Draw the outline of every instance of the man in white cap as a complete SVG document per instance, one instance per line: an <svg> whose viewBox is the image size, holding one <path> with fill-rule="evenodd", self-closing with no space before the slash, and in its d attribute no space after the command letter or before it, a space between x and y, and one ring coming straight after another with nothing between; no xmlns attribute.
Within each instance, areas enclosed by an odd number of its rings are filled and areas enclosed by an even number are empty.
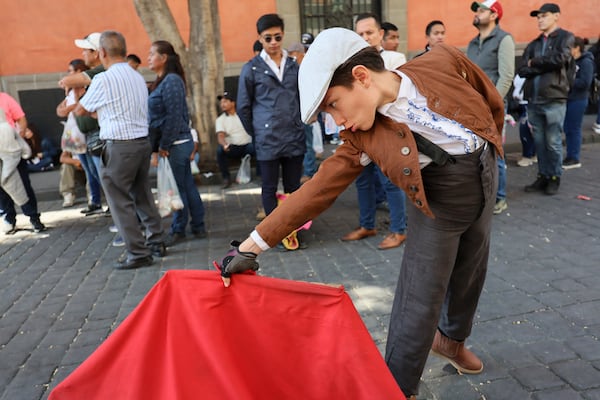
<svg viewBox="0 0 600 400"><path fill-rule="evenodd" d="M245 241L232 243L233 247L223 260L221 270L225 286L231 285L231 274L258 268L257 255L275 245L294 229L327 209L368 164L375 162L386 176L405 191L412 205L408 210L412 233L408 236L392 311L385 358L390 369L406 397L416 398L420 378L430 351L446 359L461 373L480 373L484 367L479 358L465 347L464 341L470 335L473 320L487 270L492 215L497 184L496 154L502 154L501 133L504 116L504 104L492 82L458 49L441 43L424 55L392 71L385 70L380 54L353 32L342 28L324 30L315 40L300 67L299 78L302 120L307 121L319 110L327 111L346 129L341 134L344 142L333 155L324 161L317 173L259 224Z"/></svg>
<svg viewBox="0 0 600 400"><path fill-rule="evenodd" d="M90 116L76 116L76 121L79 129L86 137L86 143L88 146L87 153L78 155L84 169L90 190L90 199L86 208L80 211L86 215L92 215L102 213L101 196L100 170L101 166L99 154L94 148L100 141L99 136L100 128L97 119ZM85 63L90 69L88 70L67 75L59 81L59 86L63 88L67 91L73 88L85 88L89 86L94 76L105 71L99 56L100 40L101 33L97 32L93 32L82 39L75 39L74 42L76 46L82 50L82 57Z"/></svg>
<svg viewBox="0 0 600 400"><path fill-rule="evenodd" d="M475 2L471 3L471 10L475 13L473 24L480 33L468 43L467 56L484 71L496 86L502 98L506 97L512 84L515 68L515 44L511 35L500 28L499 23L503 15L503 9L501 3L496 0L488 0L481 2ZM496 197L496 203L493 213L498 215L508 208L506 200L506 163L502 157L498 157L498 168L499 184Z"/></svg>

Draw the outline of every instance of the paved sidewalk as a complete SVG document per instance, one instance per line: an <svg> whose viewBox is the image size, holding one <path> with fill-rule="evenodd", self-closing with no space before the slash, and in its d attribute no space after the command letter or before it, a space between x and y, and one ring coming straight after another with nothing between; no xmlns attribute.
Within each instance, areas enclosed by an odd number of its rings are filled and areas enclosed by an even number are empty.
<svg viewBox="0 0 600 400"><path fill-rule="evenodd" d="M600 143L583 145L582 168L565 171L559 195L525 194L521 188L535 180L536 167L516 167L517 153L508 153L508 211L494 218L489 272L469 344L485 363L484 373L474 376L459 376L443 361L430 357L423 378L419 399L475 400L532 399L600 399L600 234ZM51 229L41 235L22 230L13 236L0 236L0 400L45 399L53 387L89 356L132 310L167 269L209 269L213 259L220 259L226 251L230 240L244 238L256 224L255 217L260 198L258 185L251 183L223 191L216 185L199 187L205 205L209 238L201 240L190 239L175 246L152 267L131 271L116 271L111 266L124 249L111 247L110 219L105 217L81 217L78 210L85 205L83 198L74 209L63 210L59 199L41 202L42 219ZM388 213L378 212L379 235L359 242L341 242L338 238L357 225L358 215L355 190L353 184L313 225L308 236L309 249L293 252L270 251L260 256L261 274L289 279L344 284L379 349L384 350L391 304L404 248L380 251L376 247L386 231ZM28 227L28 221L19 214L18 226ZM576 199L579 194L591 197L590 201Z"/></svg>

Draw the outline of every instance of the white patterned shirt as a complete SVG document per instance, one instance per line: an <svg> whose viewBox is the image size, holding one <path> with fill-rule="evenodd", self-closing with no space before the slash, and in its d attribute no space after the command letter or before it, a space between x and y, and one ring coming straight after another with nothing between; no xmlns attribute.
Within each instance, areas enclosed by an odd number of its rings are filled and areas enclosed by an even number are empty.
<svg viewBox="0 0 600 400"><path fill-rule="evenodd" d="M97 112L100 129L100 138L106 140L129 140L148 136L148 90L143 77L125 62L112 64L105 72L95 75L85 95L80 101L80 105L89 112Z"/></svg>
<svg viewBox="0 0 600 400"><path fill-rule="evenodd" d="M451 155L462 155L472 153L484 145L486 141L458 122L442 116L429 109L427 105L427 98L420 94L411 80L402 72L395 70L402 80L396 101L379 107L378 112L398 122L406 124L413 131L421 135L443 149ZM430 163L432 159L419 152L419 161L422 167Z"/></svg>

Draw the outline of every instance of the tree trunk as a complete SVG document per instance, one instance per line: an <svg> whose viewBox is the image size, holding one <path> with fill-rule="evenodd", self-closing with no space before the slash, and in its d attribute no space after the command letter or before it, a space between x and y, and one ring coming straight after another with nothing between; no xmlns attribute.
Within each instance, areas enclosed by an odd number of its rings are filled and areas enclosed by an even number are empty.
<svg viewBox="0 0 600 400"><path fill-rule="evenodd" d="M192 123L198 132L199 136L201 160L204 165L214 166L217 142L214 132L215 122L217 116L216 95L223 91L224 84L223 67L224 62L221 41L219 16L217 0L188 0L188 9L190 21L190 35L187 47L178 29L172 14L165 0L133 0L138 15L151 41L166 40L172 44L179 55L186 74L187 88L187 97Z"/></svg>

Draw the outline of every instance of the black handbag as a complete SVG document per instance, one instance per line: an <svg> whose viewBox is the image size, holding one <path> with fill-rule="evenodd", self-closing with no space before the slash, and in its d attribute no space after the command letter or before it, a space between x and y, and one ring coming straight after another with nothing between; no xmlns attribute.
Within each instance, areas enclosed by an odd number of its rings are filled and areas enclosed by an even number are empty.
<svg viewBox="0 0 600 400"><path fill-rule="evenodd" d="M99 130L91 133L86 134L86 141L87 149L88 153L94 156L101 156L103 150L105 146L105 141L99 138Z"/></svg>

